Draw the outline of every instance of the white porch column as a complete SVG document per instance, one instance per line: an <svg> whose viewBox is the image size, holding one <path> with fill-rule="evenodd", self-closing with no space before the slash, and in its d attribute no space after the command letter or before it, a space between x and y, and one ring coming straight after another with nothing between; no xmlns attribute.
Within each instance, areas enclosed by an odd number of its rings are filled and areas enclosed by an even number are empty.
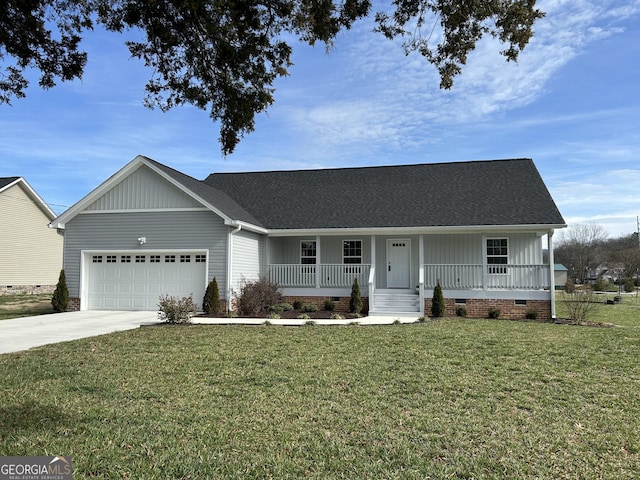
<svg viewBox="0 0 640 480"><path fill-rule="evenodd" d="M487 244L487 238L486 234L482 234L482 245L481 249L482 255L482 275L483 283L482 287L485 292L487 290L488 282L487 254L486 246Z"/></svg>
<svg viewBox="0 0 640 480"><path fill-rule="evenodd" d="M320 288L321 261L321 248L320 237L318 234L316 237L316 267L315 272L316 272L315 276L316 286L315 284L316 290Z"/></svg>
<svg viewBox="0 0 640 480"><path fill-rule="evenodd" d="M554 231L552 230L547 234L548 240L549 264L549 278L551 306L551 316L554 320L556 317L555 287L554 257L553 242L553 237Z"/></svg>
<svg viewBox="0 0 640 480"><path fill-rule="evenodd" d="M371 234L370 241L370 279L372 279L372 283L369 283L368 288L369 312L374 311L374 297L375 291L376 273L375 269L376 263L376 236Z"/></svg>
<svg viewBox="0 0 640 480"><path fill-rule="evenodd" d="M419 238L419 300L420 314L424 316L424 281L425 277L424 266L424 235L420 233Z"/></svg>

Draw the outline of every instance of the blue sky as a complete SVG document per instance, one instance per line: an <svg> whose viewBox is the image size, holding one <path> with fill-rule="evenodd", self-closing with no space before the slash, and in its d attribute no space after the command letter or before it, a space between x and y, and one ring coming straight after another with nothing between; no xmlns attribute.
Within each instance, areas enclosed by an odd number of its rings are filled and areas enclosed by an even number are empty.
<svg viewBox="0 0 640 480"><path fill-rule="evenodd" d="M277 81L276 103L256 120L256 131L244 138L233 154L223 158L217 141L218 129L206 112L187 106L165 113L143 107L144 86L151 74L138 60L130 59L122 35L96 31L87 35L84 44L90 58L83 79L43 91L37 87L36 75L26 98L0 107L0 176L22 176L58 214L73 204L140 153L202 180L208 173L441 162L532 157L567 223L596 223L614 237L634 233L640 204L640 1L558 0L537 2L548 15L536 24L535 35L516 64L508 63L497 53L502 47L493 39L482 40L450 92L439 90L437 71L418 55L405 56L400 46L371 31L371 20L360 21L353 29L340 35L329 54L321 44L315 48L296 43L289 77Z"/></svg>

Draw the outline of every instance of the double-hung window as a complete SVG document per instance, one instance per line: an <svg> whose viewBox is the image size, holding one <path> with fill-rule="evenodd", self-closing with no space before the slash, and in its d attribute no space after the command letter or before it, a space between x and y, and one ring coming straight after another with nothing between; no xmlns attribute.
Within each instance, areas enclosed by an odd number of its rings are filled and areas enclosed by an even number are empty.
<svg viewBox="0 0 640 480"><path fill-rule="evenodd" d="M486 240L486 253L488 273L491 274L507 274L508 254L508 238L490 238Z"/></svg>
<svg viewBox="0 0 640 480"><path fill-rule="evenodd" d="M343 243L343 264L350 265L345 267L345 273L361 273L362 255L362 240L345 240Z"/></svg>
<svg viewBox="0 0 640 480"><path fill-rule="evenodd" d="M302 267L302 273L311 273L315 274L315 266L317 262L317 254L316 241L307 241L303 240L300 244L300 262L303 266Z"/></svg>

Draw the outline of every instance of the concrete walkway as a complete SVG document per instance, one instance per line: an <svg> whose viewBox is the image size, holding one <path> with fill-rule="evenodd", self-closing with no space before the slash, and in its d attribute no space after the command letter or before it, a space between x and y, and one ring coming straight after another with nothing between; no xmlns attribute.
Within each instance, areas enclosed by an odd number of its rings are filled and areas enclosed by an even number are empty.
<svg viewBox="0 0 640 480"><path fill-rule="evenodd" d="M0 321L0 354L21 351L43 345L56 343L138 328L142 325L157 324L157 311L78 311L12 319ZM207 325L261 325L268 321L271 325L292 326L300 326L310 321L295 319L235 318L210 318L194 317L191 323ZM383 316L373 316L356 319L334 320L312 320L315 325L388 325L396 322L407 323L416 323L418 319L417 313L415 317Z"/></svg>

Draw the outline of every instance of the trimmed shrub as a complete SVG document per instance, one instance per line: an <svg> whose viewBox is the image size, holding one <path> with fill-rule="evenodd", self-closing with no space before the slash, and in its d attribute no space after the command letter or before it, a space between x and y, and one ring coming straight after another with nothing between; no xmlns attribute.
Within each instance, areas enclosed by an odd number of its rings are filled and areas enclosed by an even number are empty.
<svg viewBox="0 0 640 480"><path fill-rule="evenodd" d="M358 279L354 277L354 282L353 282L349 306L350 313L360 314L363 308L363 304Z"/></svg>
<svg viewBox="0 0 640 480"><path fill-rule="evenodd" d="M64 312L67 310L69 302L69 295L67 286L66 281L66 276L63 268L60 273L58 282L54 291L51 301L53 308L54 312L61 313L59 312Z"/></svg>
<svg viewBox="0 0 640 480"><path fill-rule="evenodd" d="M465 317L467 316L467 312L466 307L462 306L458 306L456 309L456 315L460 317Z"/></svg>
<svg viewBox="0 0 640 480"><path fill-rule="evenodd" d="M271 282L265 277L261 276L259 279L252 281L247 281L243 279L240 289L240 293L236 296L236 304L240 314L251 316L265 315L271 306L280 304L282 299L276 283Z"/></svg>
<svg viewBox="0 0 640 480"><path fill-rule="evenodd" d="M303 309L306 312L317 312L318 310L318 309L317 305L313 304L308 304L310 305L305 305Z"/></svg>
<svg viewBox="0 0 640 480"><path fill-rule="evenodd" d="M538 316L538 312L534 310L528 310L525 315L525 318L531 320L536 320Z"/></svg>
<svg viewBox="0 0 640 480"><path fill-rule="evenodd" d="M565 284L565 292L572 294L575 290L575 285L572 279L568 279L566 283Z"/></svg>
<svg viewBox="0 0 640 480"><path fill-rule="evenodd" d="M197 312L197 308L193 301L192 296L180 298L165 294L160 297L158 305L159 310L158 315L159 320L163 321L170 324L183 324L191 322L191 317Z"/></svg>
<svg viewBox="0 0 640 480"><path fill-rule="evenodd" d="M442 317L445 312L445 304L442 289L438 281L434 290L431 309L432 316L437 317Z"/></svg>
<svg viewBox="0 0 640 480"><path fill-rule="evenodd" d="M221 312L221 305L219 295L219 289L217 281L215 276L208 285L206 289L205 294L203 300L203 310L206 314L213 315L219 315Z"/></svg>
<svg viewBox="0 0 640 480"><path fill-rule="evenodd" d="M491 307L488 311L488 318L493 319L497 319L499 318L501 313L500 309L499 309L495 307Z"/></svg>
<svg viewBox="0 0 640 480"><path fill-rule="evenodd" d="M324 302L324 310L327 311L333 311L335 308L335 302L329 299L326 299Z"/></svg>
<svg viewBox="0 0 640 480"><path fill-rule="evenodd" d="M282 303L278 305L282 310L283 312L286 311L292 311L294 308L291 304L287 303Z"/></svg>
<svg viewBox="0 0 640 480"><path fill-rule="evenodd" d="M297 300L294 300L293 305L292 305L294 310L301 310L303 306L303 302L299 299L295 299Z"/></svg>

